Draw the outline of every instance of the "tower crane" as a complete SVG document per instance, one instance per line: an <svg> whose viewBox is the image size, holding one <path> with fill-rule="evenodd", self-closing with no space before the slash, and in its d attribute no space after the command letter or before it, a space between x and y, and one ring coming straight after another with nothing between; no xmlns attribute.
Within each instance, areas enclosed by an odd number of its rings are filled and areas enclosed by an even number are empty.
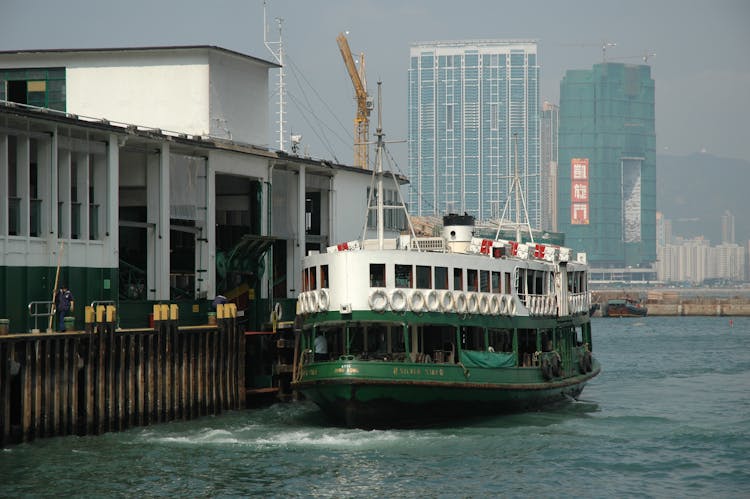
<svg viewBox="0 0 750 499"><path fill-rule="evenodd" d="M366 89L364 54L360 54L360 66L358 71L356 66L346 37L344 33L340 33L337 37L337 42L346 67L353 84L355 92L355 99L357 103L357 109L354 121L354 166L366 169L368 168L369 154L368 139L369 141L369 117L373 107L373 101L369 96Z"/></svg>

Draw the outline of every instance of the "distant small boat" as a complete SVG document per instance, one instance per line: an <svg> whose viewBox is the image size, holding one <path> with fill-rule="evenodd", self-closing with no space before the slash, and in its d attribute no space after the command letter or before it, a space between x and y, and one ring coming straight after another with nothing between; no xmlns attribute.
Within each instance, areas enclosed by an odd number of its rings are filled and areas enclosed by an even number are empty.
<svg viewBox="0 0 750 499"><path fill-rule="evenodd" d="M637 300L627 299L621 299L609 300L604 311L604 315L608 317L642 317L647 315L647 307Z"/></svg>

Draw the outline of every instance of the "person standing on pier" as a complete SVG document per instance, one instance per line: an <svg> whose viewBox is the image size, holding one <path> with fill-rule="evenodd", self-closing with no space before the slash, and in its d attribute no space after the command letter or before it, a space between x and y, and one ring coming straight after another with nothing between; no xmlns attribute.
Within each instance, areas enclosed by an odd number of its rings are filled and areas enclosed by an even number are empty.
<svg viewBox="0 0 750 499"><path fill-rule="evenodd" d="M64 283L60 288L55 297L55 311L57 318L58 331L64 331L65 329L64 319L68 312L74 312L74 298L72 293Z"/></svg>

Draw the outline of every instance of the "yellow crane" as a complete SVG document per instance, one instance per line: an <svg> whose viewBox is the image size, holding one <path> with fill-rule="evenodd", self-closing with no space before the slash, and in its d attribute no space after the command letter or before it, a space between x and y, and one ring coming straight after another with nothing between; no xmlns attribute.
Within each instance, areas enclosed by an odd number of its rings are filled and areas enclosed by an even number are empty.
<svg viewBox="0 0 750 499"><path fill-rule="evenodd" d="M373 107L373 103L367 94L365 74L364 53L360 54L360 66L358 71L356 66L346 36L341 32L337 37L337 42L346 67L353 84L355 92L355 99L357 103L357 109L354 121L354 166L366 169L368 168L369 154L369 117Z"/></svg>

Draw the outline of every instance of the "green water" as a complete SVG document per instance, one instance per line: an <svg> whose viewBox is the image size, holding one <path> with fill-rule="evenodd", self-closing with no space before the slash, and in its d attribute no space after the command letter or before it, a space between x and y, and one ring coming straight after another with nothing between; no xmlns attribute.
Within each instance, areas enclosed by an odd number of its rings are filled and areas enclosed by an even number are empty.
<svg viewBox="0 0 750 499"><path fill-rule="evenodd" d="M735 318L730 329L729 318L647 318L594 320L594 349L604 372L587 386L580 400L551 411L518 414L417 430L367 431L329 427L314 406L307 403L279 404L263 409L228 413L218 417L168 424L93 437L66 437L39 441L0 450L0 497L57 496L181 496L241 497L252 496L400 497L750 497L750 318Z"/></svg>

